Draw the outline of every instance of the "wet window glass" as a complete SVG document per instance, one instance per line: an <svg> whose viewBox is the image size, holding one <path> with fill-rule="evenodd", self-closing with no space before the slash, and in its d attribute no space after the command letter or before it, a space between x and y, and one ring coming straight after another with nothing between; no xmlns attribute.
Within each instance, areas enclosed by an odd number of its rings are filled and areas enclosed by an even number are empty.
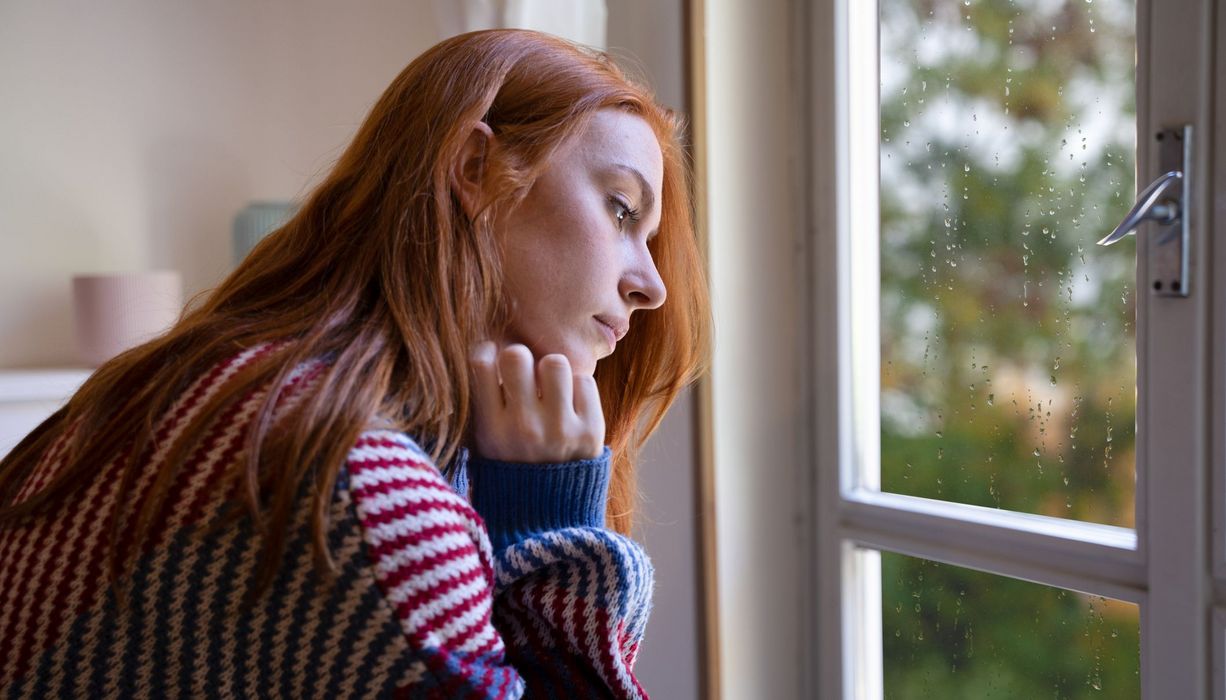
<svg viewBox="0 0 1226 700"><path fill-rule="evenodd" d="M1134 604L1036 584L896 554L881 554L884 698L1002 698L1113 699L1140 698L1138 608Z"/></svg>
<svg viewBox="0 0 1226 700"><path fill-rule="evenodd" d="M1133 525L1135 388L1134 255L1093 245L1125 216L1135 192L1135 5L1131 0L880 0L881 485L886 491L1129 527Z"/></svg>

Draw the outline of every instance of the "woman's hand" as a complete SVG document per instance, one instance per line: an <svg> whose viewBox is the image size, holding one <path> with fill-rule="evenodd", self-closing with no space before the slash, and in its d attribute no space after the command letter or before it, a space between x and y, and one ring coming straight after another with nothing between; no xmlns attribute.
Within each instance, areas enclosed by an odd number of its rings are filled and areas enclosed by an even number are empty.
<svg viewBox="0 0 1226 700"><path fill-rule="evenodd" d="M476 454L483 458L510 462L551 463L593 458L600 455L604 447L605 423L596 381L592 376L573 373L567 356L560 354L545 355L536 362L529 348L521 344L511 344L499 350L494 342L487 341L475 345L470 357L474 386L472 437Z"/></svg>

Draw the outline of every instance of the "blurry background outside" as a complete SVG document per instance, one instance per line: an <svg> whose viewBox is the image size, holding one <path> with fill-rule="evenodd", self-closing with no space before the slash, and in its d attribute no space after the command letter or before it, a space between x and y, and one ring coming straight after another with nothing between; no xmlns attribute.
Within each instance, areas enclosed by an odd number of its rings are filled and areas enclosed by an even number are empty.
<svg viewBox="0 0 1226 700"><path fill-rule="evenodd" d="M1125 215L1135 191L1135 3L1131 0L880 0L881 90L881 488L885 491L1119 526L1133 527L1135 389L1134 258L1130 251L1094 247ZM997 577L900 555L882 555L885 697L1139 698L1137 607L1133 605Z"/></svg>

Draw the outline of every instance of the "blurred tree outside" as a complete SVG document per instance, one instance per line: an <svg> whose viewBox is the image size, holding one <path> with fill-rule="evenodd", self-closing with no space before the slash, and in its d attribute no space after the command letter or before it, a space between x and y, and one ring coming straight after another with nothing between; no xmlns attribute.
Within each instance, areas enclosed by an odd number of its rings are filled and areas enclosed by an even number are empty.
<svg viewBox="0 0 1226 700"><path fill-rule="evenodd" d="M1135 192L1135 3L1131 0L881 0L881 481L883 490L998 508L1132 527L1134 508L1135 347L1132 248L1096 249L1094 244L1125 215ZM887 698L1139 697L1137 612L1134 606L889 554L883 556L883 638Z"/></svg>

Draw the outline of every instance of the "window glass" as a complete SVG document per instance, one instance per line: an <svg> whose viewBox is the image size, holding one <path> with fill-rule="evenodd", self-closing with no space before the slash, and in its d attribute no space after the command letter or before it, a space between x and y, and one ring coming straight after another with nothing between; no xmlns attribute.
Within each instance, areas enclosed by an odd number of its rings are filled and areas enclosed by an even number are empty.
<svg viewBox="0 0 1226 700"><path fill-rule="evenodd" d="M880 0L880 52L881 486L886 491L1123 526L1133 526L1135 401L1134 257L1093 245L1124 217L1135 193L1135 9L1133 0Z"/></svg>
<svg viewBox="0 0 1226 700"><path fill-rule="evenodd" d="M882 589L882 644L885 698L1089 698L1121 700L1140 697L1138 609L1136 605L890 553L881 554Z"/></svg>

